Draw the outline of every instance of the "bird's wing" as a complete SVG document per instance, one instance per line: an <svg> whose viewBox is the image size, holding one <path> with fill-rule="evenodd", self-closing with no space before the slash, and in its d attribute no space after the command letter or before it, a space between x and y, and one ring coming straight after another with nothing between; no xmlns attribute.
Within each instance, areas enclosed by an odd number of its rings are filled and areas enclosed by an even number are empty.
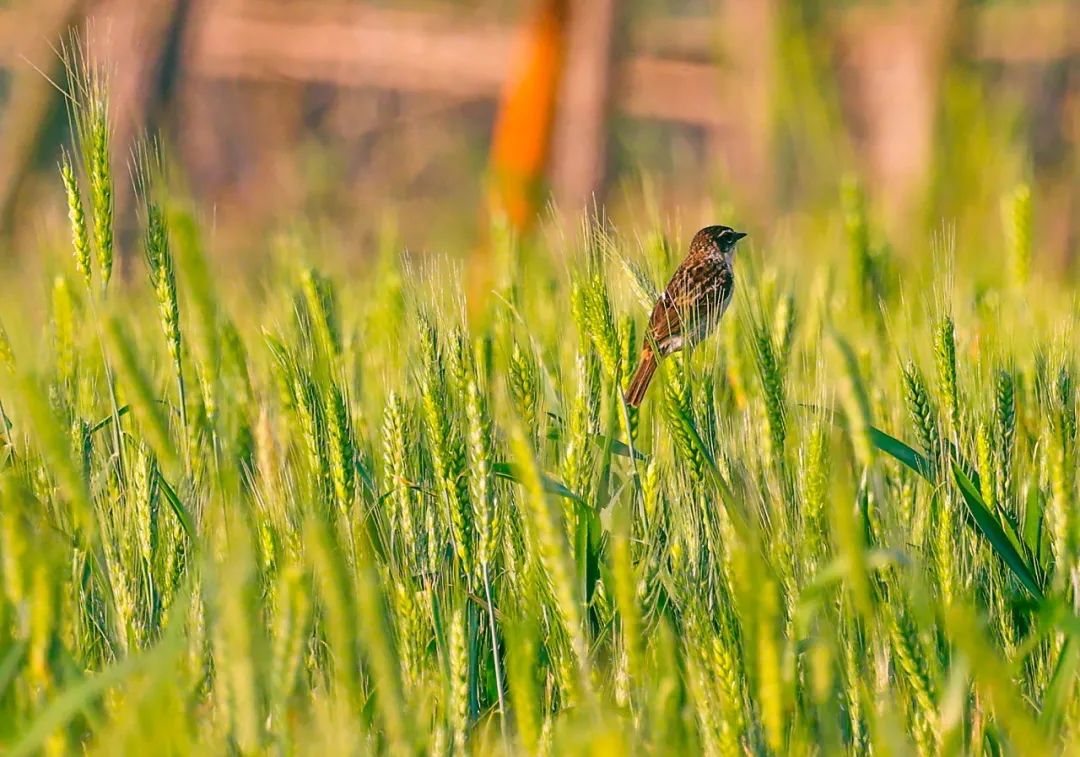
<svg viewBox="0 0 1080 757"><path fill-rule="evenodd" d="M685 304L691 319L705 318L712 322L719 317L725 302L730 296L734 286L734 278L731 266L723 261L713 259L706 262L695 283L695 288L692 298Z"/></svg>
<svg viewBox="0 0 1080 757"><path fill-rule="evenodd" d="M722 261L710 258L693 258L685 261L675 273L653 309L649 324L649 335L658 345L673 337L677 337L683 334L687 322L695 320L712 310L720 308L732 289L733 277L729 266Z"/></svg>
<svg viewBox="0 0 1080 757"><path fill-rule="evenodd" d="M676 305L676 300L669 291L670 287L663 292L655 305L649 320L648 337L657 344L662 344L670 338L679 335L682 330L682 317Z"/></svg>

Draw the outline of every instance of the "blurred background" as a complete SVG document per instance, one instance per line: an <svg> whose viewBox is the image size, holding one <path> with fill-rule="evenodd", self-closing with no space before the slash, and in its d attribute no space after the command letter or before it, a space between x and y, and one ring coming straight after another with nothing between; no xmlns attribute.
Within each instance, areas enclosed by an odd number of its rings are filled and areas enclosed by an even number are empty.
<svg viewBox="0 0 1080 757"><path fill-rule="evenodd" d="M756 230L789 229L788 244L797 248L799 224L834 223L843 177L859 176L880 226L900 250L929 250L928 235L949 224L970 256L999 243L1001 197L1019 183L1030 183L1035 198L1036 252L1052 270L1074 270L1080 235L1080 6L1078 0L862 0L459 0L0 0L0 257L15 258L42 234L43 218L64 215L56 161L68 131L63 99L64 73L57 50L74 27L110 71L117 163L122 162L138 134L160 131L176 169L174 179L209 221L217 251L242 250L297 222L331 231L338 246L359 259L388 222L410 247L449 250L481 246L493 212L524 231L557 218L574 220L594 201L613 221L635 227L676 215L684 226L715 219ZM119 208L130 207L128 182L120 182Z"/></svg>

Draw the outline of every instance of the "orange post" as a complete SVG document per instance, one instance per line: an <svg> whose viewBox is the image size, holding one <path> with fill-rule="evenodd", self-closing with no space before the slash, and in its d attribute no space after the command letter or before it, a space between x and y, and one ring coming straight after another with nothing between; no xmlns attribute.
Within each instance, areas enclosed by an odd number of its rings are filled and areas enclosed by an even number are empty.
<svg viewBox="0 0 1080 757"><path fill-rule="evenodd" d="M522 46L501 99L494 135L491 155L492 181L489 201L492 214L503 214L517 230L526 230L535 218L540 203L544 171L548 161L557 95L562 67L568 17L568 0L539 0L539 7L525 34Z"/></svg>

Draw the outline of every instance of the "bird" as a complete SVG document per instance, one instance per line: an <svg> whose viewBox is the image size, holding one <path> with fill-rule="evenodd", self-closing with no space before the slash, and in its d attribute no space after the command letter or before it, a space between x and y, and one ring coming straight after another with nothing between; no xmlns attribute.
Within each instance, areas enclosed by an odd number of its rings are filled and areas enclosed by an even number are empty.
<svg viewBox="0 0 1080 757"><path fill-rule="evenodd" d="M626 403L635 408L640 406L660 359L689 346L698 344L715 329L731 300L734 290L734 259L736 242L748 235L724 225L713 225L700 229L692 239L687 256L674 273L652 311L638 366L625 394Z"/></svg>

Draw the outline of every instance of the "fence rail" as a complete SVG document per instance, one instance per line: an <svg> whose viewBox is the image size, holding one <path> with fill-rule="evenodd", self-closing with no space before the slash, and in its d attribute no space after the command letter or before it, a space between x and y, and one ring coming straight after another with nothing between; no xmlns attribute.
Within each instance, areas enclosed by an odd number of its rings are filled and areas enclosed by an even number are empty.
<svg viewBox="0 0 1080 757"><path fill-rule="evenodd" d="M416 12L314 2L287 3L209 4L194 48L193 67L203 77L316 82L345 86L440 92L465 97L495 97L503 87L517 32L514 27L432 11ZM729 119L719 100L727 73L721 65L710 63L710 35L701 31L717 27L715 18L652 24L641 36L659 51L677 48L682 57L674 58L655 53L630 55L619 63L614 80L614 105L628 115L719 127ZM1070 1L1055 1L1034 4L990 6L973 11L971 55L977 60L1014 64L1045 62L1080 55L1080 23L1071 20ZM905 14L895 8L851 8L840 14L839 35L854 38L906 21Z"/></svg>
<svg viewBox="0 0 1080 757"><path fill-rule="evenodd" d="M243 2L206 2L200 8L190 67L202 77L315 82L344 86L440 92L463 97L494 97L502 90L518 30L510 25L433 10L409 11L306 0L285 3L267 0ZM708 62L711 41L718 36L713 17L649 23L638 35L647 49L658 51L629 56L617 67L615 106L631 115L705 125L721 125L727 120L717 98L685 95L723 91L724 67ZM976 60L1014 64L1048 62L1080 56L1080 23L1071 0L1046 0L1034 3L991 5L972 10L970 55ZM0 67L24 65L20 44L33 34L37 11L29 4L0 10ZM852 6L837 14L837 34L855 39L906 21L909 14L902 8Z"/></svg>
<svg viewBox="0 0 1080 757"><path fill-rule="evenodd" d="M139 110L152 95L152 74L169 40L157 16L184 16L182 71L185 81L203 82L229 80L328 84L337 87L437 93L459 99L493 99L505 89L521 28L456 10L410 10L314 0L19 0L0 11L0 68L26 69L32 64L45 68L40 41L54 37L58 28L36 28L43 18L95 18L96 29L119 29L103 52L129 81L121 90L118 105L137 122ZM1022 68L1080 59L1080 17L1074 0L1043 0L970 6L931 0L919 3L850 5L831 11L829 34L859 72L865 108L880 110L863 119L871 125L867 153L897 143L898 129L904 129L905 150L925 150L932 118L935 46L961 44L968 59ZM770 79L759 70L768 57L764 52L740 50L739 37L752 40L776 20L776 2L733 0L720 4L719 17L670 19L635 25L616 53L601 96L616 110L633 117L662 120L702 128L716 144L727 140L729 157L755 179L742 183L756 187L761 163L768 158L764 138ZM19 104L0 109L2 139L25 143L35 118L10 119L5 114ZM0 166L0 212L7 206L18 178L26 169ZM881 97L882 81L895 83L889 68L906 68L899 83L909 89L897 97ZM926 155L897 155L878 150L900 173ZM906 178L883 175L883 185L901 186ZM1067 87L1076 92L1080 78L1074 72ZM603 150L602 139L593 139L592 151ZM943 33L934 23L961 34ZM735 98L740 108L724 107Z"/></svg>

